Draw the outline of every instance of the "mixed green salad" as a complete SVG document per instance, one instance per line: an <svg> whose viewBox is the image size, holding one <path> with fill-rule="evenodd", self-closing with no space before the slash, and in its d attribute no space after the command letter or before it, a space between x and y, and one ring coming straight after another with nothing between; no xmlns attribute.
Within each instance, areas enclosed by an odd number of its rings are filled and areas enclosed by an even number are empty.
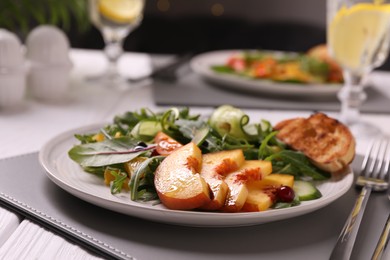
<svg viewBox="0 0 390 260"><path fill-rule="evenodd" d="M155 137L162 133L178 143L183 145L193 141L204 153L236 149L242 149L247 160L266 160L272 162L273 172L291 174L298 180L310 181L325 180L329 178L330 174L315 167L304 154L290 149L275 137L276 133L269 121L264 120L254 123L250 122L250 118L241 109L228 105L224 105L215 109L210 117L203 117L198 114L192 114L188 108L172 108L159 112L154 112L148 109L144 108L134 112L127 112L114 118L113 122L92 133L86 133L74 134L80 143L71 148L68 153L71 159L80 165L84 171L101 177L110 187L111 193L115 194L125 190L129 191L131 201L158 201L158 196L154 184L154 173L159 164L176 148L175 143L165 139L161 142ZM299 197L288 203L281 203L274 207L287 207L299 204ZM316 199L322 195L315 188Z"/></svg>
<svg viewBox="0 0 390 260"><path fill-rule="evenodd" d="M213 65L211 69L217 73L230 74L252 79L264 79L279 82L304 84L317 83L343 83L342 71L338 65L328 59L322 59L317 56L310 53L303 53L276 52L259 50L256 51L244 51L232 54L224 64Z"/></svg>

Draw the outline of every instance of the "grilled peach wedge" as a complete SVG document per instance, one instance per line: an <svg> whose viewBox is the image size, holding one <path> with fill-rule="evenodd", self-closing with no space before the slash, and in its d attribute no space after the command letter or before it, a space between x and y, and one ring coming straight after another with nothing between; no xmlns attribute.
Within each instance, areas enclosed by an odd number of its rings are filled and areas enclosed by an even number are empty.
<svg viewBox="0 0 390 260"><path fill-rule="evenodd" d="M265 190L257 189L250 189L248 193L247 199L243 207L242 206L242 211L249 212L253 212L264 211L270 208L273 204L275 200L275 198L274 194Z"/></svg>
<svg viewBox="0 0 390 260"><path fill-rule="evenodd" d="M217 210L221 208L225 203L226 197L228 190L228 186L224 180L225 176L229 173L238 170L242 166L245 160L244 154L240 148L235 150L228 150L205 154L203 155L202 162L202 166L201 175L205 180L208 184L212 192L212 198L210 202L202 206L201 209L206 210Z"/></svg>
<svg viewBox="0 0 390 260"><path fill-rule="evenodd" d="M186 210L198 208L206 203L210 202L210 190L208 185L204 179L200 175L200 171L202 163L202 154L197 145L191 142L173 152L163 160L156 170L154 179L156 190L161 201L165 206L171 209L177 209Z"/></svg>
<svg viewBox="0 0 390 260"><path fill-rule="evenodd" d="M253 181L248 184L249 188L258 189L266 189L272 187L279 188L277 187L284 186L288 186L292 188L293 188L294 182L294 178L292 175L286 174L273 173L266 176L266 177L262 179L257 181Z"/></svg>
<svg viewBox="0 0 390 260"><path fill-rule="evenodd" d="M242 208L242 211L263 211L269 209L273 204L275 200L275 190L282 186L288 186L292 188L294 184L294 178L292 175L284 174L272 173L274 174L267 175L264 179L257 181L248 182L247 187L248 191L248 195L244 205Z"/></svg>
<svg viewBox="0 0 390 260"><path fill-rule="evenodd" d="M246 202L249 192L247 185L252 182L260 181L272 172L272 166L271 162L267 161L259 160L248 160L236 171L231 173L226 176L225 181L228 185L229 189L222 211L229 212L236 212L240 211Z"/></svg>

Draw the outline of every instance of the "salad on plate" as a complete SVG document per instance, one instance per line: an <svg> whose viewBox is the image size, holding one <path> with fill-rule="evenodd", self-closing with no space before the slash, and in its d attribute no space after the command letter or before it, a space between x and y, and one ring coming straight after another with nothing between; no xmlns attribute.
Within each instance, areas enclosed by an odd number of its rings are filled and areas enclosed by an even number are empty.
<svg viewBox="0 0 390 260"><path fill-rule="evenodd" d="M256 123L250 122L250 118L241 109L228 105L224 105L215 109L209 117L192 114L188 108L173 108L160 112L155 112L145 109L116 116L113 122L92 133L78 133L74 135L80 142L68 151L69 157L82 167L84 174L93 174L102 178L102 185L107 185L107 192L111 192L113 196L119 193L128 193L129 200L142 203L164 204L168 209L222 212L248 212L270 210L298 206L302 201L319 199L322 195L316 185L327 181L332 177L332 173L323 169L303 152L295 149L277 137L277 132L267 119Z"/></svg>
<svg viewBox="0 0 390 260"><path fill-rule="evenodd" d="M228 57L224 64L212 65L211 68L214 72L235 75L247 78L269 80L276 82L283 83L312 84L336 84L344 82L341 68L328 54L326 45L319 45L312 48L305 53L260 50L243 51L237 52Z"/></svg>

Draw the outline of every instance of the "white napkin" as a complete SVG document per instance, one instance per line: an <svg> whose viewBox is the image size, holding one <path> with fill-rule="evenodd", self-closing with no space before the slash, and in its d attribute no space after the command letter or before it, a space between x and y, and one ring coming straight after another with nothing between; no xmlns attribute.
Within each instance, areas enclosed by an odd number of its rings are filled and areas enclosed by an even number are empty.
<svg viewBox="0 0 390 260"><path fill-rule="evenodd" d="M23 220L22 222L12 234L9 238L0 248L0 259L16 259L20 260L25 259L43 259L41 260L52 259L60 260L77 259L91 260L102 259L88 253L78 246L72 244L60 237L27 220Z"/></svg>
<svg viewBox="0 0 390 260"><path fill-rule="evenodd" d="M5 209L1 208L0 209L0 248L5 242L17 228L21 222L18 216L15 214Z"/></svg>

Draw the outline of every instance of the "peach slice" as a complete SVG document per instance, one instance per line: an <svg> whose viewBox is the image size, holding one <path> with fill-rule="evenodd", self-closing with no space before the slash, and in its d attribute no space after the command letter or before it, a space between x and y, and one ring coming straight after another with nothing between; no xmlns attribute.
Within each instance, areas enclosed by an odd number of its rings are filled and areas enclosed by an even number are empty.
<svg viewBox="0 0 390 260"><path fill-rule="evenodd" d="M229 189L224 206L223 205L222 211L229 212L237 212L241 210L245 203L249 194L249 191L247 187L247 184L252 182L259 181L263 179L272 172L272 167L271 162L267 161L257 160L249 160L245 161L238 171L228 174L224 181L228 184Z"/></svg>
<svg viewBox="0 0 390 260"><path fill-rule="evenodd" d="M281 186L286 186L293 187L294 179L293 175L283 174L275 174L277 173L266 176L263 180L249 182L247 185L248 191L248 195L244 205L241 211L263 211L269 209L273 204L275 200L275 190Z"/></svg>
<svg viewBox="0 0 390 260"><path fill-rule="evenodd" d="M258 181L254 181L250 183L250 186L257 189L264 189L268 187L273 187L288 186L292 188L293 188L294 182L294 176L287 174L285 174L273 173Z"/></svg>
<svg viewBox="0 0 390 260"><path fill-rule="evenodd" d="M201 151L195 144L191 142L173 152L163 160L156 170L154 179L156 190L161 201L165 206L171 209L178 209L187 210L197 208L209 202L210 200L210 190L205 180L199 174L202 162L202 156Z"/></svg>
<svg viewBox="0 0 390 260"><path fill-rule="evenodd" d="M245 202L244 206L242 207L242 211L247 211L251 212L264 211L270 208L273 204L275 200L275 195L271 192L267 192L267 190L255 189L249 189L248 195Z"/></svg>
<svg viewBox="0 0 390 260"><path fill-rule="evenodd" d="M235 150L228 150L205 154L203 156L201 175L206 181L210 187L212 194L212 200L208 203L202 206L201 209L206 210L216 210L220 208L224 205L226 197L228 190L228 186L224 180L225 176L229 173L237 170L243 164L245 160L244 155L241 149L237 149Z"/></svg>

